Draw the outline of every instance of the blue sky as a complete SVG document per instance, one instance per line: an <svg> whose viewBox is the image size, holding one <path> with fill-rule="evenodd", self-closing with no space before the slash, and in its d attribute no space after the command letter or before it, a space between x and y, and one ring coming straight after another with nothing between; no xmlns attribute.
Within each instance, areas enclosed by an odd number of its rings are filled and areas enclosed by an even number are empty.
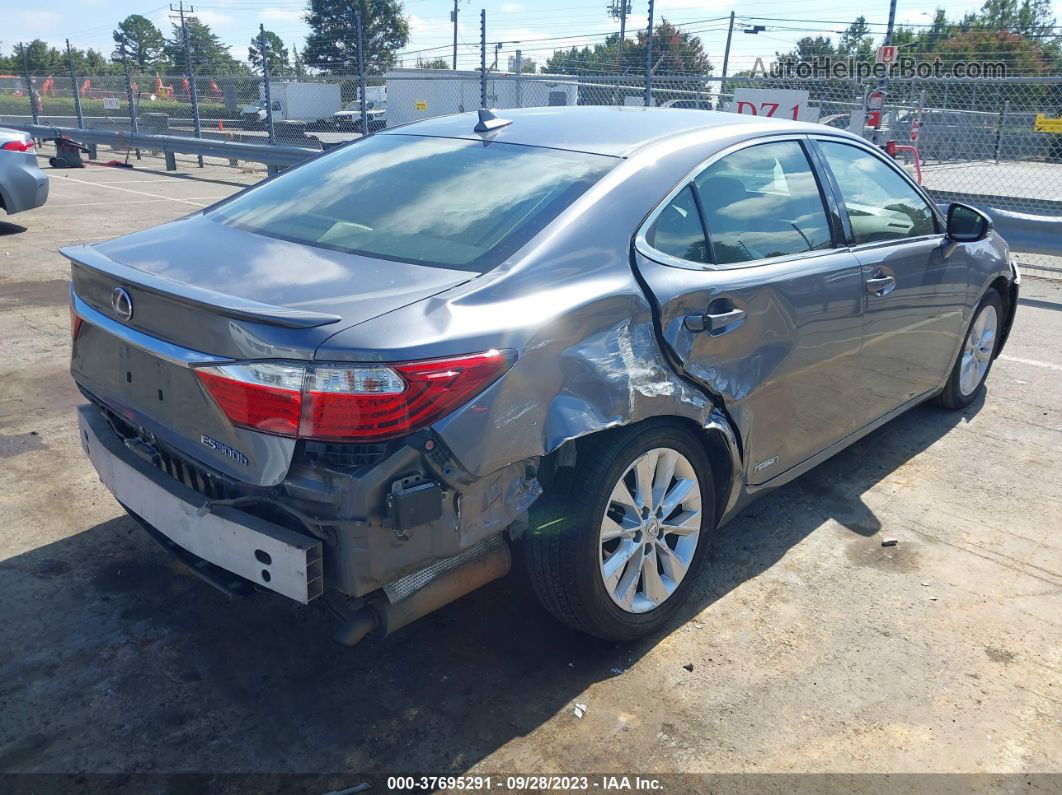
<svg viewBox="0 0 1062 795"><path fill-rule="evenodd" d="M861 12L883 32L888 13L888 0L878 0L874 5L836 0L800 4L787 0L762 0L734 3L723 0L658 0L656 15L684 25L700 36L719 73L726 34L726 17L732 9L740 16L777 17L777 21L755 20L769 29L756 36L735 32L730 72L750 68L757 55L769 59L776 50L786 50L799 37L819 34L832 35ZM542 61L556 48L591 44L618 27L605 11L608 0L461 0L459 19L459 66L478 67L479 10L487 9L488 41L504 41L501 63L519 47L526 56ZM120 4L97 0L36 0L30 5L21 0L0 0L0 7L5 23L0 46L8 53L18 41L42 38L59 47L67 36L77 48L94 47L109 53L112 47L111 32L118 21L130 13L140 13L156 22L168 35L168 5L158 0L128 0ZM301 46L308 29L302 19L306 3L301 0L210 0L196 5L197 13L232 49L233 56L246 60L248 43L261 21L289 44ZM411 22L412 34L403 65L414 66L418 49L425 58L450 57L452 0L404 0L405 11ZM926 25L932 16L923 9L943 6L953 18L980 5L976 0L947 0L931 5L913 0L899 0L898 21ZM648 3L644 0L634 0L627 31L645 26ZM1058 0L1055 12L1062 17L1062 0ZM785 20L814 19L809 24Z"/></svg>

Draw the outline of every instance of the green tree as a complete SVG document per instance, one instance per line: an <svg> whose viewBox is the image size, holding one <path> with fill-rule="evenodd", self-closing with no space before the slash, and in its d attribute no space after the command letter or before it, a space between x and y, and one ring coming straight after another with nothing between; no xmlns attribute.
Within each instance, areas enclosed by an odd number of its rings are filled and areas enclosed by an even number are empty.
<svg viewBox="0 0 1062 795"><path fill-rule="evenodd" d="M664 18L653 29L653 70L655 75L691 75L706 76L711 74L713 67L703 48L700 38L686 31L681 31ZM644 31L640 31L635 46L630 49L629 57L637 58L637 62L644 63L648 39ZM628 48L625 47L624 61L628 59Z"/></svg>
<svg viewBox="0 0 1062 795"><path fill-rule="evenodd" d="M841 35L836 49L839 56L864 61L872 60L874 56L874 42L873 35L868 24L863 16L859 16Z"/></svg>
<svg viewBox="0 0 1062 795"><path fill-rule="evenodd" d="M220 38L212 32L209 26L195 17L186 16L185 21L194 66L198 75L206 76L210 75L246 73L247 69L233 59L229 51L229 47L221 42ZM165 43L165 51L167 58L177 72L187 75L188 65L180 23L174 23L171 36Z"/></svg>
<svg viewBox="0 0 1062 795"><path fill-rule="evenodd" d="M655 75L687 75L706 76L712 73L713 67L700 39L689 32L681 31L664 18L653 30L653 71ZM619 61L618 34L609 34L603 44L595 44L593 50L588 47L556 51L548 58L541 71L549 73L592 74L615 72ZM638 73L644 69L648 39L645 31L639 31L635 41L624 41L621 70Z"/></svg>
<svg viewBox="0 0 1062 795"><path fill-rule="evenodd" d="M786 53L776 52L776 60L791 60L795 62L813 62L816 58L835 57L837 53L833 43L829 37L821 36L809 37L798 39L793 50Z"/></svg>
<svg viewBox="0 0 1062 795"><path fill-rule="evenodd" d="M309 0L306 22L311 29L302 56L307 64L331 73L355 73L358 65L358 43L355 8L360 8L363 28L364 61L367 72L380 74L395 63L395 53L407 44L409 39L409 24L404 16L402 3L397 0Z"/></svg>
<svg viewBox="0 0 1062 795"><path fill-rule="evenodd" d="M293 46L291 49L292 55L292 73L296 78L303 79L306 75L306 68L302 57L297 48Z"/></svg>
<svg viewBox="0 0 1062 795"><path fill-rule="evenodd" d="M120 63L123 46L131 68L140 72L148 72L155 68L163 54L166 42L160 30L147 18L138 14L132 14L122 21L112 33L116 46L112 58Z"/></svg>
<svg viewBox="0 0 1062 795"><path fill-rule="evenodd" d="M289 60L289 52L282 40L275 32L265 30L264 35L268 57L269 70L271 75L289 75L292 70ZM248 52L248 61L254 73L262 74L262 66L261 40L258 35L251 40Z"/></svg>
<svg viewBox="0 0 1062 795"><path fill-rule="evenodd" d="M1020 35L1028 38L1039 39L1054 38L1055 19L1050 0L986 0L978 16L979 26Z"/></svg>
<svg viewBox="0 0 1062 795"><path fill-rule="evenodd" d="M35 39L27 44L20 45L15 54L20 70L23 65L23 55L26 69L32 73L49 73L56 72L66 67L66 55L40 39Z"/></svg>

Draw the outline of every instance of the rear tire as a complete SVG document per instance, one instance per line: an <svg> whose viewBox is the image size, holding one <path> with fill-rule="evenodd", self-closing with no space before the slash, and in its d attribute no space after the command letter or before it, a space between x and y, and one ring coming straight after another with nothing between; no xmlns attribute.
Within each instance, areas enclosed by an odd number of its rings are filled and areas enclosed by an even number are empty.
<svg viewBox="0 0 1062 795"><path fill-rule="evenodd" d="M995 357L1000 338L1000 330L1004 315L1002 299L997 290L989 289L975 311L947 383L936 402L946 408L958 410L969 406L981 393Z"/></svg>
<svg viewBox="0 0 1062 795"><path fill-rule="evenodd" d="M558 619L583 632L609 641L630 641L660 630L683 604L702 566L715 516L715 498L711 466L702 441L690 430L673 421L656 421L577 440L576 467L560 467L531 513L531 528L525 537L525 559L530 582L541 604Z"/></svg>

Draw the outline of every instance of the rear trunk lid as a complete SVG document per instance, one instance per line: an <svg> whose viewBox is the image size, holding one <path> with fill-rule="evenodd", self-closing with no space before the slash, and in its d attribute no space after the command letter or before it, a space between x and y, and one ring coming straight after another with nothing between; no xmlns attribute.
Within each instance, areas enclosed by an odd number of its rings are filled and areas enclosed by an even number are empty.
<svg viewBox="0 0 1062 795"><path fill-rule="evenodd" d="M312 359L319 344L338 331L434 295L474 277L470 272L389 261L302 245L237 229L197 215L101 244L65 248L61 251L71 260L73 297L86 321L73 345L71 372L80 385L108 407L172 447L235 478L257 485L274 485L285 477L295 445L294 440L234 427L205 391L190 365L218 359ZM113 302L119 289L125 296Z"/></svg>

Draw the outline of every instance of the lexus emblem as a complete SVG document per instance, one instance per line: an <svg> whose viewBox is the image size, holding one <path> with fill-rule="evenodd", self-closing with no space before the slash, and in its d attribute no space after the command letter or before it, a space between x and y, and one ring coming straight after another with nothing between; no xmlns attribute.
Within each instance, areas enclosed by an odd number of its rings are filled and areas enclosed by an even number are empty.
<svg viewBox="0 0 1062 795"><path fill-rule="evenodd" d="M127 290L121 287L117 287L112 291L111 300L112 308L116 316L124 322L128 322L133 317L133 305L131 297Z"/></svg>

